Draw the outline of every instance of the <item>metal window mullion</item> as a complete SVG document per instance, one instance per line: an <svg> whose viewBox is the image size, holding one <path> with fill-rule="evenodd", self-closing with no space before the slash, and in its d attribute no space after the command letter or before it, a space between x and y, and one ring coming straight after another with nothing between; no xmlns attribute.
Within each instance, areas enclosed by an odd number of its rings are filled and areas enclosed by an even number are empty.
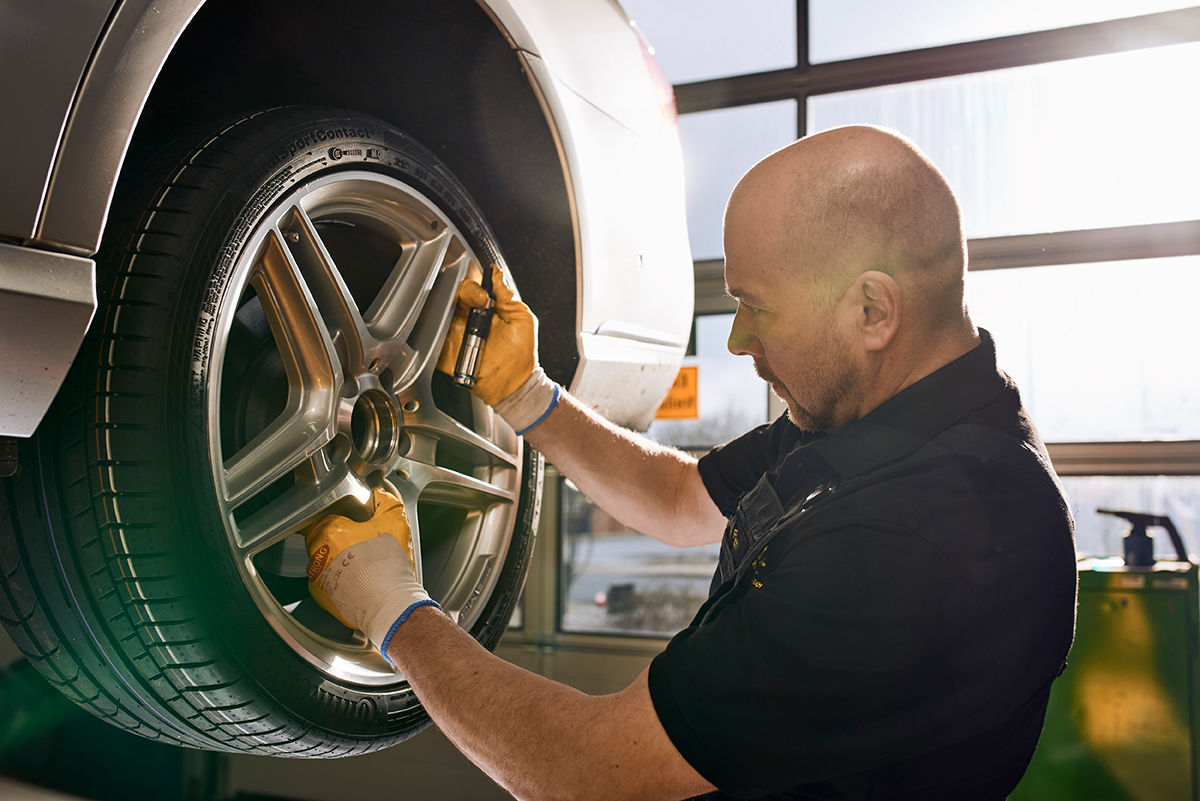
<svg viewBox="0 0 1200 801"><path fill-rule="evenodd" d="M797 71L801 74L807 74L811 68L810 59L809 34L809 0L797 0ZM796 137L804 137L807 133L807 104L808 94L802 82L795 85L795 98L797 105L796 116L797 122Z"/></svg>
<svg viewBox="0 0 1200 801"><path fill-rule="evenodd" d="M1067 443L1048 443L1047 447L1055 470L1059 475L1189 475L1200 474L1200 441L1126 441L1121 442Z"/></svg>
<svg viewBox="0 0 1200 801"><path fill-rule="evenodd" d="M811 92L829 93L1088 57L1200 40L1200 6L1127 18L929 48L814 65L811 74Z"/></svg>
<svg viewBox="0 0 1200 801"><path fill-rule="evenodd" d="M796 0L796 65L798 70L806 70L810 66L809 43L809 5L808 0Z"/></svg>
<svg viewBox="0 0 1200 801"><path fill-rule="evenodd" d="M968 241L969 269L973 271L1171 257L1200 255L1200 220L1035 234L973 239Z"/></svg>
<svg viewBox="0 0 1200 801"><path fill-rule="evenodd" d="M794 98L802 94L822 94L1059 61L1200 40L1200 6L1178 10L996 38L811 65L807 64L807 44L797 43L797 54L806 57L793 68L680 84L675 87L677 108L681 114ZM802 26L807 37L807 18ZM798 36L802 27L798 18Z"/></svg>
<svg viewBox="0 0 1200 801"><path fill-rule="evenodd" d="M1200 220L1036 234L972 239L968 241L969 270L976 271L1119 261L1200 255ZM723 259L694 261L696 314L707 314L735 311L735 303L724 294Z"/></svg>

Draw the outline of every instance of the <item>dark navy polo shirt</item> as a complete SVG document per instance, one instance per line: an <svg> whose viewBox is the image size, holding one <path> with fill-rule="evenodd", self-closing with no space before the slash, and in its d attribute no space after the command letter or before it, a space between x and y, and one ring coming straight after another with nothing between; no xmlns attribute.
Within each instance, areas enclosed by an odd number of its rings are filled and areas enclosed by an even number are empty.
<svg viewBox="0 0 1200 801"><path fill-rule="evenodd" d="M711 598L650 666L649 689L660 721L685 760L721 791L714 798L863 799L1003 799L1023 775L1041 730L1050 684L1062 668L1073 637L1076 583L1073 525L1060 485L1011 380L997 369L991 336L981 331L982 345L894 396L858 421L826 437L802 432L784 416L708 453L700 461L700 474L715 503L729 518Z"/></svg>

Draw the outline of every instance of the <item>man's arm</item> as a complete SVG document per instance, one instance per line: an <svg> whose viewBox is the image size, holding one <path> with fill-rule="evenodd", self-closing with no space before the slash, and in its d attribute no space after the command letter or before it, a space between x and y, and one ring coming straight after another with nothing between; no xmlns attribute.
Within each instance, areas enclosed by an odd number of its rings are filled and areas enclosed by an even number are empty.
<svg viewBox="0 0 1200 801"><path fill-rule="evenodd" d="M441 730L467 757L518 799L636 799L647 801L689 798L715 789L679 755L660 724L649 695L645 671L626 689L611 695L591 696L528 672L491 654L438 610L420 607L397 629L387 651Z"/></svg>
<svg viewBox="0 0 1200 801"><path fill-rule="evenodd" d="M621 522L666 543L682 547L719 542L726 522L704 488L694 458L607 422L564 392L555 396L555 386L537 364L537 320L528 307L516 298L501 269L492 265L495 315L472 392L494 408L599 506ZM483 306L489 298L478 282L469 279L460 284L457 309L437 369L452 375L470 308Z"/></svg>
<svg viewBox="0 0 1200 801"><path fill-rule="evenodd" d="M522 670L492 655L438 609L416 577L410 525L403 502L386 491L376 489L372 519L360 523L334 514L315 524L307 534L309 589L316 601L346 625L359 630L398 667L436 723L465 755L520 799L624 798L678 800L712 789L675 749L662 727L651 702L645 673L622 693L592 697Z"/></svg>
<svg viewBox="0 0 1200 801"><path fill-rule="evenodd" d="M726 521L704 487L694 458L607 421L564 391L558 404L542 422L525 434L526 441L536 448L596 504L624 524L667 544L684 547L720 542Z"/></svg>

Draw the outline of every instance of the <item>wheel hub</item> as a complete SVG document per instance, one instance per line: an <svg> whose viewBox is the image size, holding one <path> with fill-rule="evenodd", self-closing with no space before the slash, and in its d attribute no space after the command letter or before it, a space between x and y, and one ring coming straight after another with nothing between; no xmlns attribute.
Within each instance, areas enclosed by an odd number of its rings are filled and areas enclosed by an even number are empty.
<svg viewBox="0 0 1200 801"><path fill-rule="evenodd" d="M361 470L355 470L365 478L375 471L387 471L394 466L403 437L403 419L400 407L394 395L384 390L378 378L372 374L358 379L361 390L357 397L343 402L343 408L349 407L348 422L345 413L340 415L339 427L349 438Z"/></svg>

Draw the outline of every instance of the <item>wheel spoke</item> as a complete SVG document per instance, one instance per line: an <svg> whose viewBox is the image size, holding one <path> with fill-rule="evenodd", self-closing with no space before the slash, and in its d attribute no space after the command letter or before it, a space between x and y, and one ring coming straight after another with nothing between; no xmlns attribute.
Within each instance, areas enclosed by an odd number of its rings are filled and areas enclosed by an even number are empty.
<svg viewBox="0 0 1200 801"><path fill-rule="evenodd" d="M467 427L448 415L438 410L430 412L421 412L410 419L406 417L405 426L410 435L429 437L456 450L463 453L474 462L483 464L491 461L514 467L518 466L519 456L483 435ZM499 423L498 419L493 419L493 426Z"/></svg>
<svg viewBox="0 0 1200 801"><path fill-rule="evenodd" d="M455 312L458 286L467 273L471 260L465 252L462 256L447 264L439 274L410 336L402 345L406 350L407 357L392 362L405 365L403 371L397 370L396 391L403 391L416 380L428 380L437 362Z"/></svg>
<svg viewBox="0 0 1200 801"><path fill-rule="evenodd" d="M277 232L271 231L257 262L258 270L250 280L259 298L283 363L289 384L288 408L305 410L305 420L313 424L332 422L336 409L338 392L341 385L341 375L337 368L337 356L328 331L305 284L298 267L281 243Z"/></svg>
<svg viewBox="0 0 1200 801"><path fill-rule="evenodd" d="M299 409L293 414L280 416L224 463L224 497L231 507L235 507L295 469L333 438L334 430L329 426L314 425L314 421L306 419L307 410Z"/></svg>
<svg viewBox="0 0 1200 801"><path fill-rule="evenodd" d="M295 485L254 512L238 525L238 550L247 558L311 524L335 502L349 496L365 504L371 492L348 469L344 463L327 470L316 466L320 458L314 460L314 469L297 471L308 475L299 476Z"/></svg>
<svg viewBox="0 0 1200 801"><path fill-rule="evenodd" d="M330 331L331 337L343 359L346 374L352 375L364 367L364 353L370 339L364 320L343 278L311 220L302 208L294 204L285 215L281 228L286 245L311 293L321 317Z"/></svg>
<svg viewBox="0 0 1200 801"><path fill-rule="evenodd" d="M499 502L512 503L516 501L516 491L500 482L480 479L462 472L441 466L410 461L408 481L418 489L418 495L422 501L433 501L444 505L476 510L483 509ZM508 475L513 471L503 470L499 475Z"/></svg>
<svg viewBox="0 0 1200 801"><path fill-rule="evenodd" d="M379 293L365 313L367 329L380 341L406 340L425 304L426 299L441 267L452 238L450 229L444 229L442 233L432 239L404 245L401 257L397 261Z"/></svg>

